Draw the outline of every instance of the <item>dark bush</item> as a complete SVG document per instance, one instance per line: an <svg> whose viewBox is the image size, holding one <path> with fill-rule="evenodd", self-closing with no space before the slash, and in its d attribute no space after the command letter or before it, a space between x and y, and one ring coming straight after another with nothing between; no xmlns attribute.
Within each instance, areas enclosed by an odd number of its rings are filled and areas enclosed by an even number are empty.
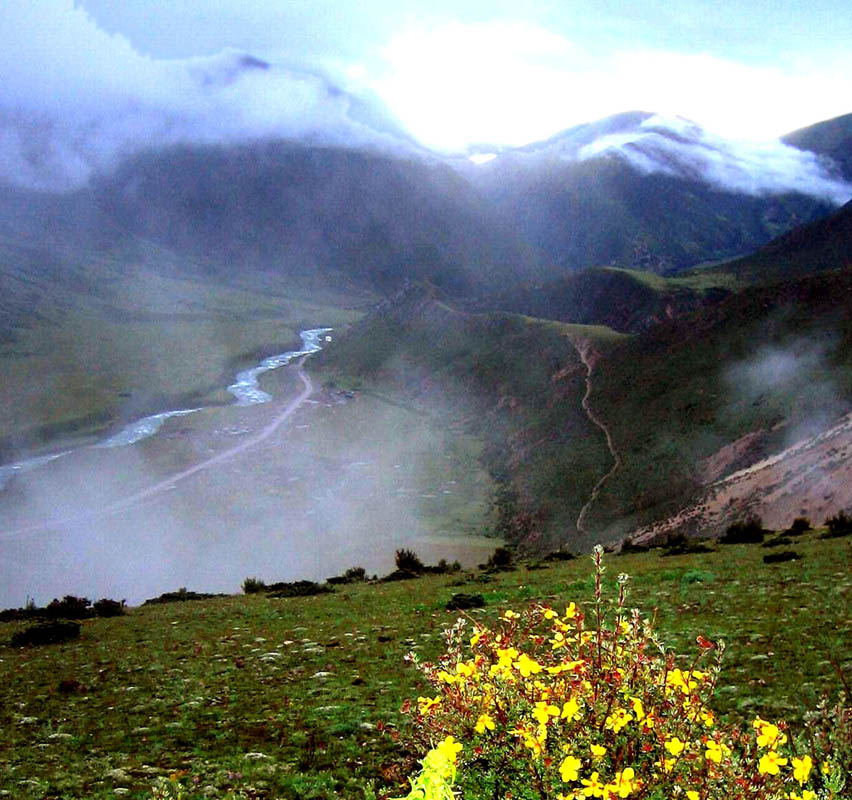
<svg viewBox="0 0 852 800"><path fill-rule="evenodd" d="M30 627L13 635L11 639L12 646L18 646L39 645L59 643L79 638L80 632L80 623L66 620L54 620Z"/></svg>
<svg viewBox="0 0 852 800"><path fill-rule="evenodd" d="M703 540L690 538L683 533L679 532L670 535L665 541L661 555L665 557L670 556L698 553L712 552L712 548L708 547Z"/></svg>
<svg viewBox="0 0 852 800"><path fill-rule="evenodd" d="M397 569L380 579L380 582L394 582L404 580L416 579L421 577L421 573L417 572L412 572L405 570Z"/></svg>
<svg viewBox="0 0 852 800"><path fill-rule="evenodd" d="M852 534L852 519L847 515L845 511L841 510L836 515L825 520L825 525L828 531L820 536L824 539L845 537Z"/></svg>
<svg viewBox="0 0 852 800"><path fill-rule="evenodd" d="M242 589L245 594L252 594L262 592L267 588L264 581L255 577L247 577L242 584Z"/></svg>
<svg viewBox="0 0 852 800"><path fill-rule="evenodd" d="M502 571L506 571L514 569L514 554L509 548L503 547L497 547L485 564L479 564L480 569L497 572Z"/></svg>
<svg viewBox="0 0 852 800"><path fill-rule="evenodd" d="M397 570L405 572L419 574L424 572L425 568L423 563L413 550L406 549L400 549L395 551L395 562Z"/></svg>
<svg viewBox="0 0 852 800"><path fill-rule="evenodd" d="M760 517L753 516L744 521L736 522L730 525L727 529L725 534L718 541L723 544L751 544L764 542L764 531Z"/></svg>
<svg viewBox="0 0 852 800"><path fill-rule="evenodd" d="M569 561L575 559L576 555L568 551L560 550L552 551L546 555L541 560L544 562L560 562Z"/></svg>
<svg viewBox="0 0 852 800"><path fill-rule="evenodd" d="M765 563L777 563L800 559L803 557L795 551L787 550L789 551L782 551L768 554L762 558Z"/></svg>
<svg viewBox="0 0 852 800"><path fill-rule="evenodd" d="M789 528L784 532L789 536L798 536L813 529L811 523L807 518L800 517L795 519Z"/></svg>
<svg viewBox="0 0 852 800"><path fill-rule="evenodd" d="M68 595L61 600L55 599L45 608L45 615L54 619L85 619L93 616L93 612L91 608L91 601L85 598Z"/></svg>
<svg viewBox="0 0 852 800"><path fill-rule="evenodd" d="M455 610L464 610L468 609L481 608L485 606L485 602L483 596L479 594L454 593L445 605L446 610L450 611Z"/></svg>
<svg viewBox="0 0 852 800"><path fill-rule="evenodd" d="M93 610L97 617L114 617L124 615L125 611L125 601L120 601L104 598L94 603Z"/></svg>
<svg viewBox="0 0 852 800"><path fill-rule="evenodd" d="M328 578L326 582L332 585L338 585L364 582L366 579L366 570L362 567L351 567L344 572L343 575L335 576Z"/></svg>
<svg viewBox="0 0 852 800"><path fill-rule="evenodd" d="M310 596L328 593L332 593L334 590L326 584L319 584L315 582L306 580L291 582L280 582L272 584L267 587L268 596L272 598L285 598Z"/></svg>
<svg viewBox="0 0 852 800"><path fill-rule="evenodd" d="M634 543L631 539L627 538L623 540L619 553L617 554L624 555L635 553L647 552L650 548L649 544Z"/></svg>
<svg viewBox="0 0 852 800"><path fill-rule="evenodd" d="M225 594L200 593L192 591L188 591L185 587L181 587L177 591L164 593L156 598L146 600L143 605L190 601L211 599L217 597L225 597Z"/></svg>
<svg viewBox="0 0 852 800"><path fill-rule="evenodd" d="M787 536L783 535L779 535L764 542L761 546L764 548L772 548L782 546L788 546L793 544L793 540Z"/></svg>

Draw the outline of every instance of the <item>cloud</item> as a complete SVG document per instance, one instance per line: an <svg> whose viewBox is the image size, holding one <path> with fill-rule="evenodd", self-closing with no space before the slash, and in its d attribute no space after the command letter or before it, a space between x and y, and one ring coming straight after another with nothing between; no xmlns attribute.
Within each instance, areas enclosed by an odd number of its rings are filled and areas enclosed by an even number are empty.
<svg viewBox="0 0 852 800"><path fill-rule="evenodd" d="M727 191L756 196L797 192L840 205L852 198L852 185L839 177L828 160L808 151L803 151L778 141L760 142L724 139L705 131L697 125L682 118L654 115L632 130L603 136L578 150L577 157L581 160L597 157L608 152L618 153L638 169L646 173L661 173L705 182Z"/></svg>
<svg viewBox="0 0 852 800"><path fill-rule="evenodd" d="M223 143L269 137L298 138L321 144L346 144L357 147L412 148L392 132L394 124L377 109L345 92L320 75L267 63L235 50L226 50L214 56L179 60L153 59L139 53L124 37L103 32L84 11L69 0L33 0L4 13L7 27L21 34L0 47L0 73L5 77L0 92L0 179L39 189L73 189L85 183L94 172L110 167L119 158L140 149L186 142Z"/></svg>

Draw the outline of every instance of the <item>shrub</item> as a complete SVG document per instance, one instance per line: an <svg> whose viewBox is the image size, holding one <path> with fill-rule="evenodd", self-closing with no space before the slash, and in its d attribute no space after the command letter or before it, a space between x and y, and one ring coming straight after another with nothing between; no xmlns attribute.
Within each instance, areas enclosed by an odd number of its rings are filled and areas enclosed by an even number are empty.
<svg viewBox="0 0 852 800"><path fill-rule="evenodd" d="M852 519L842 510L835 515L825 520L825 525L828 530L819 538L835 538L844 537L852 534Z"/></svg>
<svg viewBox="0 0 852 800"><path fill-rule="evenodd" d="M476 623L470 631L462 618L447 632L448 648L437 663L421 663L413 653L407 657L421 669L434 691L402 706L412 718L412 743L428 752L408 798L451 798L451 785L457 778L463 797L566 800L631 798L701 800L769 800L841 797L824 790L845 780L831 741L821 751L789 745L786 725L757 718L746 731L719 725L709 703L716 691L724 645L698 637L698 652L688 660L679 659L661 643L638 610L626 610L627 576L619 575L617 597L608 603L602 596L603 550L595 548L595 601L587 613L571 602L563 613L540 603L522 613L506 610L493 630Z"/></svg>
<svg viewBox="0 0 852 800"><path fill-rule="evenodd" d="M330 577L325 582L331 585L339 585L363 582L366 580L366 570L362 567L353 567L348 569L341 575Z"/></svg>
<svg viewBox="0 0 852 800"><path fill-rule="evenodd" d="M80 623L66 620L55 620L35 625L14 634L11 638L11 646L41 645L59 643L79 638L80 632Z"/></svg>
<svg viewBox="0 0 852 800"><path fill-rule="evenodd" d="M481 608L485 606L484 597L480 594L454 593L445 606L446 610L464 610L476 608Z"/></svg>
<svg viewBox="0 0 852 800"><path fill-rule="evenodd" d="M544 562L562 562L572 560L576 558L574 554L570 552L562 550L555 550L557 551L552 551L546 555L541 559Z"/></svg>
<svg viewBox="0 0 852 800"><path fill-rule="evenodd" d="M266 589L266 585L264 581L255 577L246 577L242 584L242 589L245 594L253 594L262 592Z"/></svg>
<svg viewBox="0 0 852 800"><path fill-rule="evenodd" d="M190 601L211 599L217 597L225 597L225 594L203 593L187 590L186 587L181 587L176 591L164 593L157 597L144 601L143 605L161 604Z"/></svg>
<svg viewBox="0 0 852 800"><path fill-rule="evenodd" d="M67 619L85 619L92 616L91 603L90 599L69 595L65 595L61 601L57 599L52 600L45 609L46 616L56 619L62 618Z"/></svg>
<svg viewBox="0 0 852 800"><path fill-rule="evenodd" d="M497 571L509 570L513 568L514 560L513 552L509 548L503 547L497 547L484 565L480 565L481 569Z"/></svg>
<svg viewBox="0 0 852 800"><path fill-rule="evenodd" d="M330 593L334 591L331 587L326 584L319 584L315 582L307 580L301 580L293 582L279 582L272 584L267 587L268 596L272 598L281 598L302 597Z"/></svg>
<svg viewBox="0 0 852 800"><path fill-rule="evenodd" d="M618 552L619 555L625 555L633 553L637 553L646 552L650 549L650 545L645 543L635 543L631 538L626 538L622 541L620 549Z"/></svg>
<svg viewBox="0 0 852 800"><path fill-rule="evenodd" d="M400 549L395 551L395 562L397 570L416 574L420 574L424 572L425 568L423 563L413 550L405 549Z"/></svg>
<svg viewBox="0 0 852 800"><path fill-rule="evenodd" d="M789 536L798 536L813 529L809 519L802 517L797 517L793 522L789 528L784 532Z"/></svg>
<svg viewBox="0 0 852 800"><path fill-rule="evenodd" d="M661 555L665 557L672 556L696 553L712 552L712 548L708 547L702 540L695 539L688 537L683 532L679 532L669 535L665 542Z"/></svg>
<svg viewBox="0 0 852 800"><path fill-rule="evenodd" d="M118 601L106 598L103 598L94 603L93 610L96 616L101 618L121 616L125 614L125 601Z"/></svg>
<svg viewBox="0 0 852 800"><path fill-rule="evenodd" d="M763 558L764 563L778 563L800 559L803 557L797 552L790 550L767 554Z"/></svg>
<svg viewBox="0 0 852 800"><path fill-rule="evenodd" d="M728 527L725 534L719 539L720 543L727 544L750 544L763 542L764 538L764 533L761 518L753 516L744 521L736 522Z"/></svg>

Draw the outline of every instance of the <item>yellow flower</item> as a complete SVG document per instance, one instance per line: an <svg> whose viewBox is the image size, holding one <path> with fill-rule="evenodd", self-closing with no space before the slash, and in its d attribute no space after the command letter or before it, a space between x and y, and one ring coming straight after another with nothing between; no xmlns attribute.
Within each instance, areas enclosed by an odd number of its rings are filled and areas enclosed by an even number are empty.
<svg viewBox="0 0 852 800"><path fill-rule="evenodd" d="M571 602L566 609L563 618L566 619L573 619L576 615L576 606L574 602Z"/></svg>
<svg viewBox="0 0 852 800"><path fill-rule="evenodd" d="M698 792L694 790L687 790L686 794L688 800L699 800L700 796Z"/></svg>
<svg viewBox="0 0 852 800"><path fill-rule="evenodd" d="M579 770L582 765L582 761L572 755L568 755L563 761L559 768L563 782L569 782L578 780L579 774Z"/></svg>
<svg viewBox="0 0 852 800"><path fill-rule="evenodd" d="M603 757L606 753L606 748L600 745L595 744L591 744L590 749L591 753L594 758L599 758Z"/></svg>
<svg viewBox="0 0 852 800"><path fill-rule="evenodd" d="M529 658L526 654L522 653L519 657L513 664L524 678L526 678L533 674L540 673L543 667L534 660Z"/></svg>
<svg viewBox="0 0 852 800"><path fill-rule="evenodd" d="M567 642L563 634L557 631L554 635L550 641L553 650L566 646Z"/></svg>
<svg viewBox="0 0 852 800"><path fill-rule="evenodd" d="M770 750L760 758L758 769L761 774L766 774L777 775L780 771L779 767L787 764L787 759L782 757L774 750Z"/></svg>
<svg viewBox="0 0 852 800"><path fill-rule="evenodd" d="M485 732L485 730L495 730L495 724L491 716L487 714L481 714L478 719L475 727L475 731L480 734Z"/></svg>
<svg viewBox="0 0 852 800"><path fill-rule="evenodd" d="M611 730L616 734L630 722L634 717L624 709L616 708L606 717L605 724L606 728Z"/></svg>
<svg viewBox="0 0 852 800"><path fill-rule="evenodd" d="M643 705L641 699L631 696L629 700L632 706L633 712L635 716L637 721L642 721L645 715Z"/></svg>
<svg viewBox="0 0 852 800"><path fill-rule="evenodd" d="M704 710L701 714L701 719L704 725L709 728L713 727L715 720L714 716L712 712L708 710Z"/></svg>
<svg viewBox="0 0 852 800"><path fill-rule="evenodd" d="M569 722L575 719L579 713L580 707L576 699L572 697L564 703L561 712L561 718Z"/></svg>
<svg viewBox="0 0 852 800"><path fill-rule="evenodd" d="M829 762L825 761L821 763L821 773L824 775L828 775L831 771Z"/></svg>
<svg viewBox="0 0 852 800"><path fill-rule="evenodd" d="M794 779L798 781L801 786L807 781L813 765L813 761L809 755L805 755L803 758L793 758L792 763Z"/></svg>
<svg viewBox="0 0 852 800"><path fill-rule="evenodd" d="M723 742L721 744L711 740L707 742L705 753L705 757L708 761L712 761L718 764L721 763L723 756L730 754L730 749Z"/></svg>
<svg viewBox="0 0 852 800"><path fill-rule="evenodd" d="M456 664L456 671L459 676L468 677L473 676L476 671L475 662L471 661L466 663L460 662Z"/></svg>
<svg viewBox="0 0 852 800"><path fill-rule="evenodd" d="M582 793L587 797L602 797L604 793L605 785L599 781L599 773L596 771L592 773L589 779L582 779L581 783L584 787Z"/></svg>
<svg viewBox="0 0 852 800"><path fill-rule="evenodd" d="M549 704L546 701L536 702L533 713L533 716L540 725L546 725L546 724L551 716L559 716L560 710L557 706Z"/></svg>
<svg viewBox="0 0 852 800"><path fill-rule="evenodd" d="M549 620L556 618L559 615L551 609L546 609L543 614L544 619Z"/></svg>
<svg viewBox="0 0 852 800"><path fill-rule="evenodd" d="M444 670L440 670L437 674L438 679L450 685L458 682L458 678L450 673Z"/></svg>
<svg viewBox="0 0 852 800"><path fill-rule="evenodd" d="M685 749L685 743L681 741L678 737L673 737L665 742L665 749L673 756L678 756Z"/></svg>
<svg viewBox="0 0 852 800"><path fill-rule="evenodd" d="M484 629L479 628L475 628L472 635L470 639L470 646L472 647L476 645L480 640L485 633Z"/></svg>
<svg viewBox="0 0 852 800"><path fill-rule="evenodd" d="M626 798L635 787L634 782L634 772L633 768L628 767L621 772L617 772L613 782L607 785L607 788L622 798Z"/></svg>
<svg viewBox="0 0 852 800"><path fill-rule="evenodd" d="M787 740L786 735L780 732L777 726L758 717L753 721L753 726L758 733L757 738L758 746L763 747L774 748L784 744Z"/></svg>
<svg viewBox="0 0 852 800"><path fill-rule="evenodd" d="M418 697L419 711L421 715L425 716L430 713L433 707L439 705L441 702L441 697L439 696L433 699L424 697Z"/></svg>
<svg viewBox="0 0 852 800"><path fill-rule="evenodd" d="M435 749L449 762L453 764L457 763L457 755L462 749L462 745L454 740L453 736L449 734L443 741L439 743Z"/></svg>
<svg viewBox="0 0 852 800"><path fill-rule="evenodd" d="M506 621L509 621L513 619L518 618L519 615L515 612L511 610L507 610L502 614L501 618Z"/></svg>

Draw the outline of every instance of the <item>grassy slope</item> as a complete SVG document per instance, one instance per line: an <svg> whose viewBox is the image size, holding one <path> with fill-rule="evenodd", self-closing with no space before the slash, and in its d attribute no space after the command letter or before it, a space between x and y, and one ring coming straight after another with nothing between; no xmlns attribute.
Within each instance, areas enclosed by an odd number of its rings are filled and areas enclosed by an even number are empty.
<svg viewBox="0 0 852 800"><path fill-rule="evenodd" d="M379 787L400 783L413 767L411 755L375 726L406 727L398 710L403 700L423 693L425 687L402 658L413 646L423 658L435 657L441 649L441 630L457 617L442 608L454 591L482 592L488 607L475 615L488 623L506 606L520 607L529 599L546 600L559 607L571 600L588 604L593 596L592 565L585 558L535 571L522 568L482 584L472 575L431 577L400 583L341 587L334 595L276 601L255 595L137 608L125 618L85 621L79 642L17 651L0 644L0 761L8 765L0 774L0 793L13 798L114 798L114 787L129 787L129 798L148 798L155 777L173 774L189 789L186 798L225 798L233 787L254 798L361 798L363 786L375 779ZM802 561L765 566L760 546L719 547L715 553L664 558L653 552L608 559L609 577L623 570L632 576L631 602L655 617L663 640L684 656L694 654L697 633L729 644L716 706L730 721L761 716L797 720L822 691L840 689L830 661L834 656L849 676L849 644L852 639L852 553L846 540L821 540L812 532L796 542ZM0 625L1 642L22 623ZM61 681L77 681L66 694L59 690Z"/></svg>
<svg viewBox="0 0 852 800"><path fill-rule="evenodd" d="M176 406L228 400L223 388L233 379L236 370L255 364L257 357L281 351L299 343L298 330L305 326L341 326L361 317L356 306L369 300L368 296L300 286L270 279L227 284L185 270L182 275L148 268L122 252L107 256L76 252L62 253L58 261L40 253L25 253L6 243L2 256L6 293L4 317L12 322L0 347L0 402L4 410L0 431L0 450L34 446L64 432L93 433L116 419L133 418Z"/></svg>
<svg viewBox="0 0 852 800"><path fill-rule="evenodd" d="M653 273L605 266L572 273L556 280L536 285L518 285L480 300L480 307L528 314L532 316L586 324L602 324L626 333L640 332L673 315L682 315L710 303L719 301L736 286L736 279L730 274L701 271L688 275L668 278Z"/></svg>
<svg viewBox="0 0 852 800"><path fill-rule="evenodd" d="M625 532L632 524L675 508L692 490L693 475L699 460L745 433L783 423L774 440L775 446L807 420L834 419L850 406L852 378L852 329L847 304L852 292L852 270L775 286L751 288L695 315L660 327L626 342L602 362L591 402L611 427L626 465L606 486L592 519L612 537ZM730 370L736 365L755 366L754 375ZM783 358L781 372L773 372L773 358Z"/></svg>
<svg viewBox="0 0 852 800"><path fill-rule="evenodd" d="M515 541L530 540L543 548L560 544L574 533L574 521L597 480L611 465L602 432L589 422L579 404L585 390L585 371L569 335L593 338L604 351L623 337L604 327L568 325L509 314L464 314L449 308L427 291L415 287L353 329L317 359L315 365L324 379L410 397L413 401L485 440L485 463L503 490L503 513L497 531ZM590 545L572 538L576 546Z"/></svg>

